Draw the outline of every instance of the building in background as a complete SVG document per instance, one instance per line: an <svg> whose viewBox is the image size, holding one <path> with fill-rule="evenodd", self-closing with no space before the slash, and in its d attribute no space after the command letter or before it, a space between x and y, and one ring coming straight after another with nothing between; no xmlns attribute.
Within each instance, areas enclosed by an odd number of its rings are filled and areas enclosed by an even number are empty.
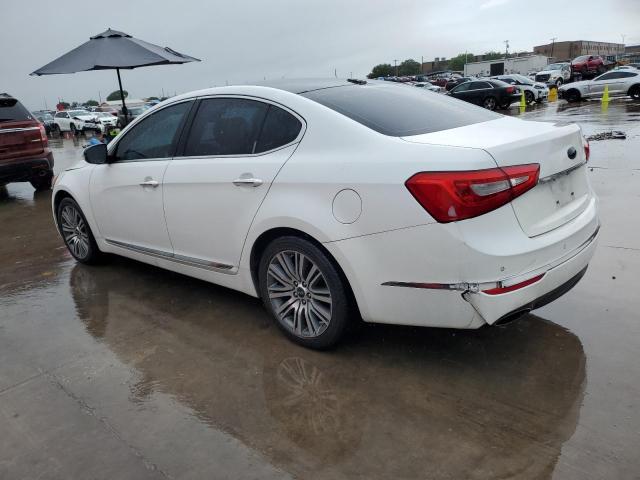
<svg viewBox="0 0 640 480"><path fill-rule="evenodd" d="M543 45L534 46L533 50L535 54L543 55L550 57L551 61L556 61L571 60L581 55L599 55L605 57L615 57L609 59L612 60L617 56L625 53L625 44L591 41L579 40L577 41L564 41L551 43Z"/></svg>
<svg viewBox="0 0 640 480"><path fill-rule="evenodd" d="M471 62L464 65L464 76L490 76L517 73L524 75L542 70L548 65L548 57L543 55L530 55L528 56L514 57L476 62Z"/></svg>

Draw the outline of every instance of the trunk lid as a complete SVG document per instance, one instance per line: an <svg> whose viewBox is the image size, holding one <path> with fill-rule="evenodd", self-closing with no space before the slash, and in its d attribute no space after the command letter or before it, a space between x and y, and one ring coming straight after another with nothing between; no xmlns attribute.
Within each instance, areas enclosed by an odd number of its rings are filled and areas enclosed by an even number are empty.
<svg viewBox="0 0 640 480"><path fill-rule="evenodd" d="M557 228L573 219L586 209L593 194L588 181L583 140L580 128L574 124L561 126L549 123L526 121L506 117L499 119L448 130L403 138L412 142L457 146L482 149L489 153L499 167L536 163L540 165L540 180L535 187L511 202L515 214L523 230L528 236L533 237Z"/></svg>

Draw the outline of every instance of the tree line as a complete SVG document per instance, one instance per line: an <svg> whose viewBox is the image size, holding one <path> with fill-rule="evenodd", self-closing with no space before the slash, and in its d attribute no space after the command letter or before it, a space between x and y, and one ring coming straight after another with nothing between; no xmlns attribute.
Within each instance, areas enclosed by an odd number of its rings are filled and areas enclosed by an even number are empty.
<svg viewBox="0 0 640 480"><path fill-rule="evenodd" d="M400 63L397 67L387 63L379 64L373 67L371 72L366 76L371 79L379 77L396 76L410 76L422 73L422 65L417 61L413 59L407 59ZM451 58L447 62L449 70L458 71L463 71L465 63L474 62L475 55L472 53L461 53ZM504 58L505 54L497 51L491 51L483 53L483 60L489 60Z"/></svg>

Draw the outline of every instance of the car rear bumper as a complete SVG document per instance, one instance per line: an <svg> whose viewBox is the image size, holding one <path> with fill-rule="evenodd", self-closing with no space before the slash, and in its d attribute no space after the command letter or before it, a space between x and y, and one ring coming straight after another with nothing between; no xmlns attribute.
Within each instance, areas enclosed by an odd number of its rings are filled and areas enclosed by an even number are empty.
<svg viewBox="0 0 640 480"><path fill-rule="evenodd" d="M451 224L429 224L332 242L323 244L342 267L356 298L363 320L370 322L453 328L477 328L486 324L494 324L510 314L542 306L541 298L551 299L551 293L558 295L566 292L559 288L566 284L586 267L596 247L598 230L597 199L593 196L588 206L579 216L552 231L530 238L521 230L510 205L473 219ZM491 295L481 292L493 288L518 284L541 274L544 278L528 286L502 294Z"/></svg>
<svg viewBox="0 0 640 480"><path fill-rule="evenodd" d="M15 182L29 181L35 177L45 175L53 170L54 161L52 152L49 151L47 155L43 157L32 159L16 160L5 163L0 163L0 184Z"/></svg>
<svg viewBox="0 0 640 480"><path fill-rule="evenodd" d="M522 275L511 283L516 283L543 274L544 276L538 281L525 287L507 293L496 295L491 295L481 292L465 293L464 297L475 309L484 322L491 324L499 324L521 313L525 313L545 305L558 298L573 288L584 274L596 248L599 230L597 230L582 246L564 257L560 263L556 262Z"/></svg>

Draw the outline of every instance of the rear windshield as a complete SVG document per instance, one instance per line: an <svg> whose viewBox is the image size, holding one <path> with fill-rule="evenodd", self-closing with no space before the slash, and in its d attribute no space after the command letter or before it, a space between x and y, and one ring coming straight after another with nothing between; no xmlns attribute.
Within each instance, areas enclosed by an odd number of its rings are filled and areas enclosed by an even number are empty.
<svg viewBox="0 0 640 480"><path fill-rule="evenodd" d="M401 85L390 84L385 82L371 82L366 85L357 85L323 89L307 92L302 95L344 115L382 134L396 137L417 135L455 128L500 118L500 115L462 101L423 89Z"/></svg>
<svg viewBox="0 0 640 480"><path fill-rule="evenodd" d="M31 118L31 114L22 105L17 99L9 97L4 97L0 96L0 122L26 120Z"/></svg>

